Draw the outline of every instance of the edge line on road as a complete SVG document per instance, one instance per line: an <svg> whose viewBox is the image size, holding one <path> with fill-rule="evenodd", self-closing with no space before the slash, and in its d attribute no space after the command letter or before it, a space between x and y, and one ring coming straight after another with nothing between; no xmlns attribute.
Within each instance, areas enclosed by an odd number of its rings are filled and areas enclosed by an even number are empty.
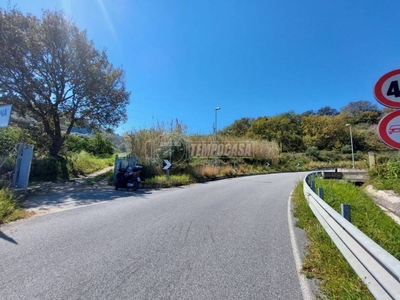
<svg viewBox="0 0 400 300"><path fill-rule="evenodd" d="M293 191L295 190L292 190L288 199L288 220L290 236L291 245L296 267L298 277L301 289L302 295L304 300L311 300L315 299L314 295L313 294L305 276L301 273L302 265L302 261L301 261L299 248L297 242L293 228L293 218L291 210L291 200L293 196Z"/></svg>

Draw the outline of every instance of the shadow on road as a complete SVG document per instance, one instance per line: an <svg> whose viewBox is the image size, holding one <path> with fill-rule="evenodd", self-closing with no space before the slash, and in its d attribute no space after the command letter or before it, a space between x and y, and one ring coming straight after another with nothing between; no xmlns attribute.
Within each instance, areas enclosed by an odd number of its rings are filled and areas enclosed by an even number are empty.
<svg viewBox="0 0 400 300"><path fill-rule="evenodd" d="M14 239L8 236L1 231L0 232L0 238L12 243L17 244L18 244Z"/></svg>
<svg viewBox="0 0 400 300"><path fill-rule="evenodd" d="M98 188L94 187L76 188L68 188L51 191L44 193L28 195L27 199L21 204L21 207L26 209L41 210L45 210L55 208L57 209L68 208L110 201L117 199L129 197L143 197L144 195L151 194L152 190L142 190L140 189L134 192L121 189L117 190L110 186Z"/></svg>

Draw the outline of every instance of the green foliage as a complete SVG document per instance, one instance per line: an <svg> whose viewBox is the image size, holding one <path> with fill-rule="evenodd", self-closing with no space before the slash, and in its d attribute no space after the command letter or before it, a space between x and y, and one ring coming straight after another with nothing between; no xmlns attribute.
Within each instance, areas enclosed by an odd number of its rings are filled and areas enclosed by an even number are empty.
<svg viewBox="0 0 400 300"><path fill-rule="evenodd" d="M123 70L114 68L108 60L105 50L101 51L96 50L93 43L88 40L84 31L80 31L62 11L44 11L41 20L32 14L24 14L16 8L10 9L0 9L0 57L0 93L2 102L13 103L13 110L23 117L29 117L42 125L42 131L47 135L50 156L57 156L62 148L65 139L70 133L73 126L89 126L93 128L103 128L114 127L127 118L126 106L129 102L129 94L126 90Z"/></svg>
<svg viewBox="0 0 400 300"><path fill-rule="evenodd" d="M351 145L344 145L341 149L341 153L346 154L351 154L352 152L352 150Z"/></svg>
<svg viewBox="0 0 400 300"><path fill-rule="evenodd" d="M13 198L13 196L11 192L7 189L0 189L0 224L15 220L24 216L24 214L21 209L20 209L18 204Z"/></svg>
<svg viewBox="0 0 400 300"><path fill-rule="evenodd" d="M68 152L78 153L88 148L87 146L89 138L81 135L79 135L72 134L68 136L64 144L64 149Z"/></svg>
<svg viewBox="0 0 400 300"><path fill-rule="evenodd" d="M345 116L349 118L359 118L366 112L378 112L378 108L377 105L372 103L368 101L360 100L361 101L356 101L348 103L345 107L342 108L341 113Z"/></svg>
<svg viewBox="0 0 400 300"><path fill-rule="evenodd" d="M148 183L157 183L165 185L186 185L192 183L194 183L193 179L191 179L189 175L185 174L180 174L182 175L171 175L168 180L166 176L167 175L160 175L153 177L155 178L150 178L145 181Z"/></svg>
<svg viewBox="0 0 400 300"><path fill-rule="evenodd" d="M319 157L320 153L317 147L313 146L312 146L308 148L307 147L306 154L309 156L317 158Z"/></svg>
<svg viewBox="0 0 400 300"><path fill-rule="evenodd" d="M249 118L242 118L234 121L233 124L226 127L222 130L218 134L224 135L237 137L241 137L245 136L250 128L253 121L253 119Z"/></svg>
<svg viewBox="0 0 400 300"><path fill-rule="evenodd" d="M400 153L395 156L388 154L386 155L380 155L376 157L376 163L375 167L369 170L370 183L376 188L382 190L394 190L398 194L400 194Z"/></svg>
<svg viewBox="0 0 400 300"><path fill-rule="evenodd" d="M390 158L386 156L380 156L377 160L376 165L374 169L370 170L370 176L374 178L380 179L391 180L397 180L400 176L400 154L399 154L395 157Z"/></svg>
<svg viewBox="0 0 400 300"><path fill-rule="evenodd" d="M37 181L53 181L61 179L70 179L70 172L68 168L67 161L64 157L59 156L57 157L51 157L35 158L32 160L30 174L30 180Z"/></svg>
<svg viewBox="0 0 400 300"><path fill-rule="evenodd" d="M158 161L150 159L143 159L145 160L140 160L138 163L139 166L140 164L143 168L140 175L142 176L140 177L146 179L148 178L152 178L159 175L162 175L163 173L161 166L161 165Z"/></svg>
<svg viewBox="0 0 400 300"><path fill-rule="evenodd" d="M27 131L17 127L6 127L4 128L0 128L0 155L1 157L8 156L12 151L18 143L22 143L24 142L29 144L33 144L34 142L29 135Z"/></svg>
<svg viewBox="0 0 400 300"><path fill-rule="evenodd" d="M352 223L364 233L386 250L398 259L400 259L400 226L396 223L387 215L365 194L361 188L347 182L331 180L324 180L321 178L317 178L316 182L316 188L321 187L324 189L324 200L333 208L340 213L340 206L342 202L351 205L352 217Z"/></svg>
<svg viewBox="0 0 400 300"><path fill-rule="evenodd" d="M114 154L114 148L112 142L105 138L102 133L97 133L94 137L90 138L86 136L70 134L65 142L65 146L68 152L78 153L82 151L85 151L92 154L96 156L109 156Z"/></svg>
<svg viewBox="0 0 400 300"><path fill-rule="evenodd" d="M335 109L330 107L330 106L327 106L320 108L317 112L316 114L318 115L322 115L333 116L337 115L340 113Z"/></svg>
<svg viewBox="0 0 400 300"><path fill-rule="evenodd" d="M96 157L92 154L83 151L78 154L72 156L68 161L68 168L70 173L75 176L78 175L86 175L105 168L114 164L114 157L112 156L104 158L100 158Z"/></svg>
<svg viewBox="0 0 400 300"><path fill-rule="evenodd" d="M260 139L272 141L276 141L280 145L281 151L285 152L292 151L297 151L302 149L302 142L300 129L299 127L301 119L299 115L298 115L293 112L289 112L284 114L278 115L270 118L266 117L262 117L258 118L252 122L247 134L248 137L255 139Z"/></svg>
<svg viewBox="0 0 400 300"><path fill-rule="evenodd" d="M96 157L91 154L84 151L79 152L81 153L76 153L67 158L61 156L40 158L33 159L31 167L30 180L35 181L49 181L66 180L77 177L80 175L86 175L105 168L114 164L114 156L103 158Z"/></svg>
<svg viewBox="0 0 400 300"><path fill-rule="evenodd" d="M99 133L97 133L95 137L88 140L88 142L85 148L86 151L93 154L93 155L102 156L109 156L113 154L114 154L114 150L113 145L109 140L105 138Z"/></svg>
<svg viewBox="0 0 400 300"><path fill-rule="evenodd" d="M301 124L302 136L305 147L317 147L320 149L331 150L336 149L346 141L350 139L345 126L346 121L341 115L331 116L326 116L310 115L302 118Z"/></svg>

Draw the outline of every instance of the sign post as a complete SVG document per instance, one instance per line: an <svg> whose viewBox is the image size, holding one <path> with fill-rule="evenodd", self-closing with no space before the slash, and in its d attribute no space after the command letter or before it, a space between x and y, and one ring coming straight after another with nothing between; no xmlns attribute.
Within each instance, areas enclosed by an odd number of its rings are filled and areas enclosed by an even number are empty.
<svg viewBox="0 0 400 300"><path fill-rule="evenodd" d="M400 149L400 83L400 69L396 69L385 74L379 79L375 85L374 90L374 95L378 102L385 106L398 109L386 115L381 119L378 125L378 135L381 140L386 144L391 147L396 149Z"/></svg>

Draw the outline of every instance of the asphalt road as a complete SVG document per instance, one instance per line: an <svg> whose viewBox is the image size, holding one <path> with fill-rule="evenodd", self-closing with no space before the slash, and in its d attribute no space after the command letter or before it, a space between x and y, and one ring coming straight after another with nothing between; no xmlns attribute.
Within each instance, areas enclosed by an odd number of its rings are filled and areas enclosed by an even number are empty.
<svg viewBox="0 0 400 300"><path fill-rule="evenodd" d="M303 299L302 292L292 248L288 219L288 201L290 193L296 183L304 177L305 173L286 173L236 178L178 188L142 191L134 194L124 191L113 191L113 200L92 205L34 217L9 224L0 227L0 299L208 299ZM110 197L108 192L103 197Z"/></svg>

